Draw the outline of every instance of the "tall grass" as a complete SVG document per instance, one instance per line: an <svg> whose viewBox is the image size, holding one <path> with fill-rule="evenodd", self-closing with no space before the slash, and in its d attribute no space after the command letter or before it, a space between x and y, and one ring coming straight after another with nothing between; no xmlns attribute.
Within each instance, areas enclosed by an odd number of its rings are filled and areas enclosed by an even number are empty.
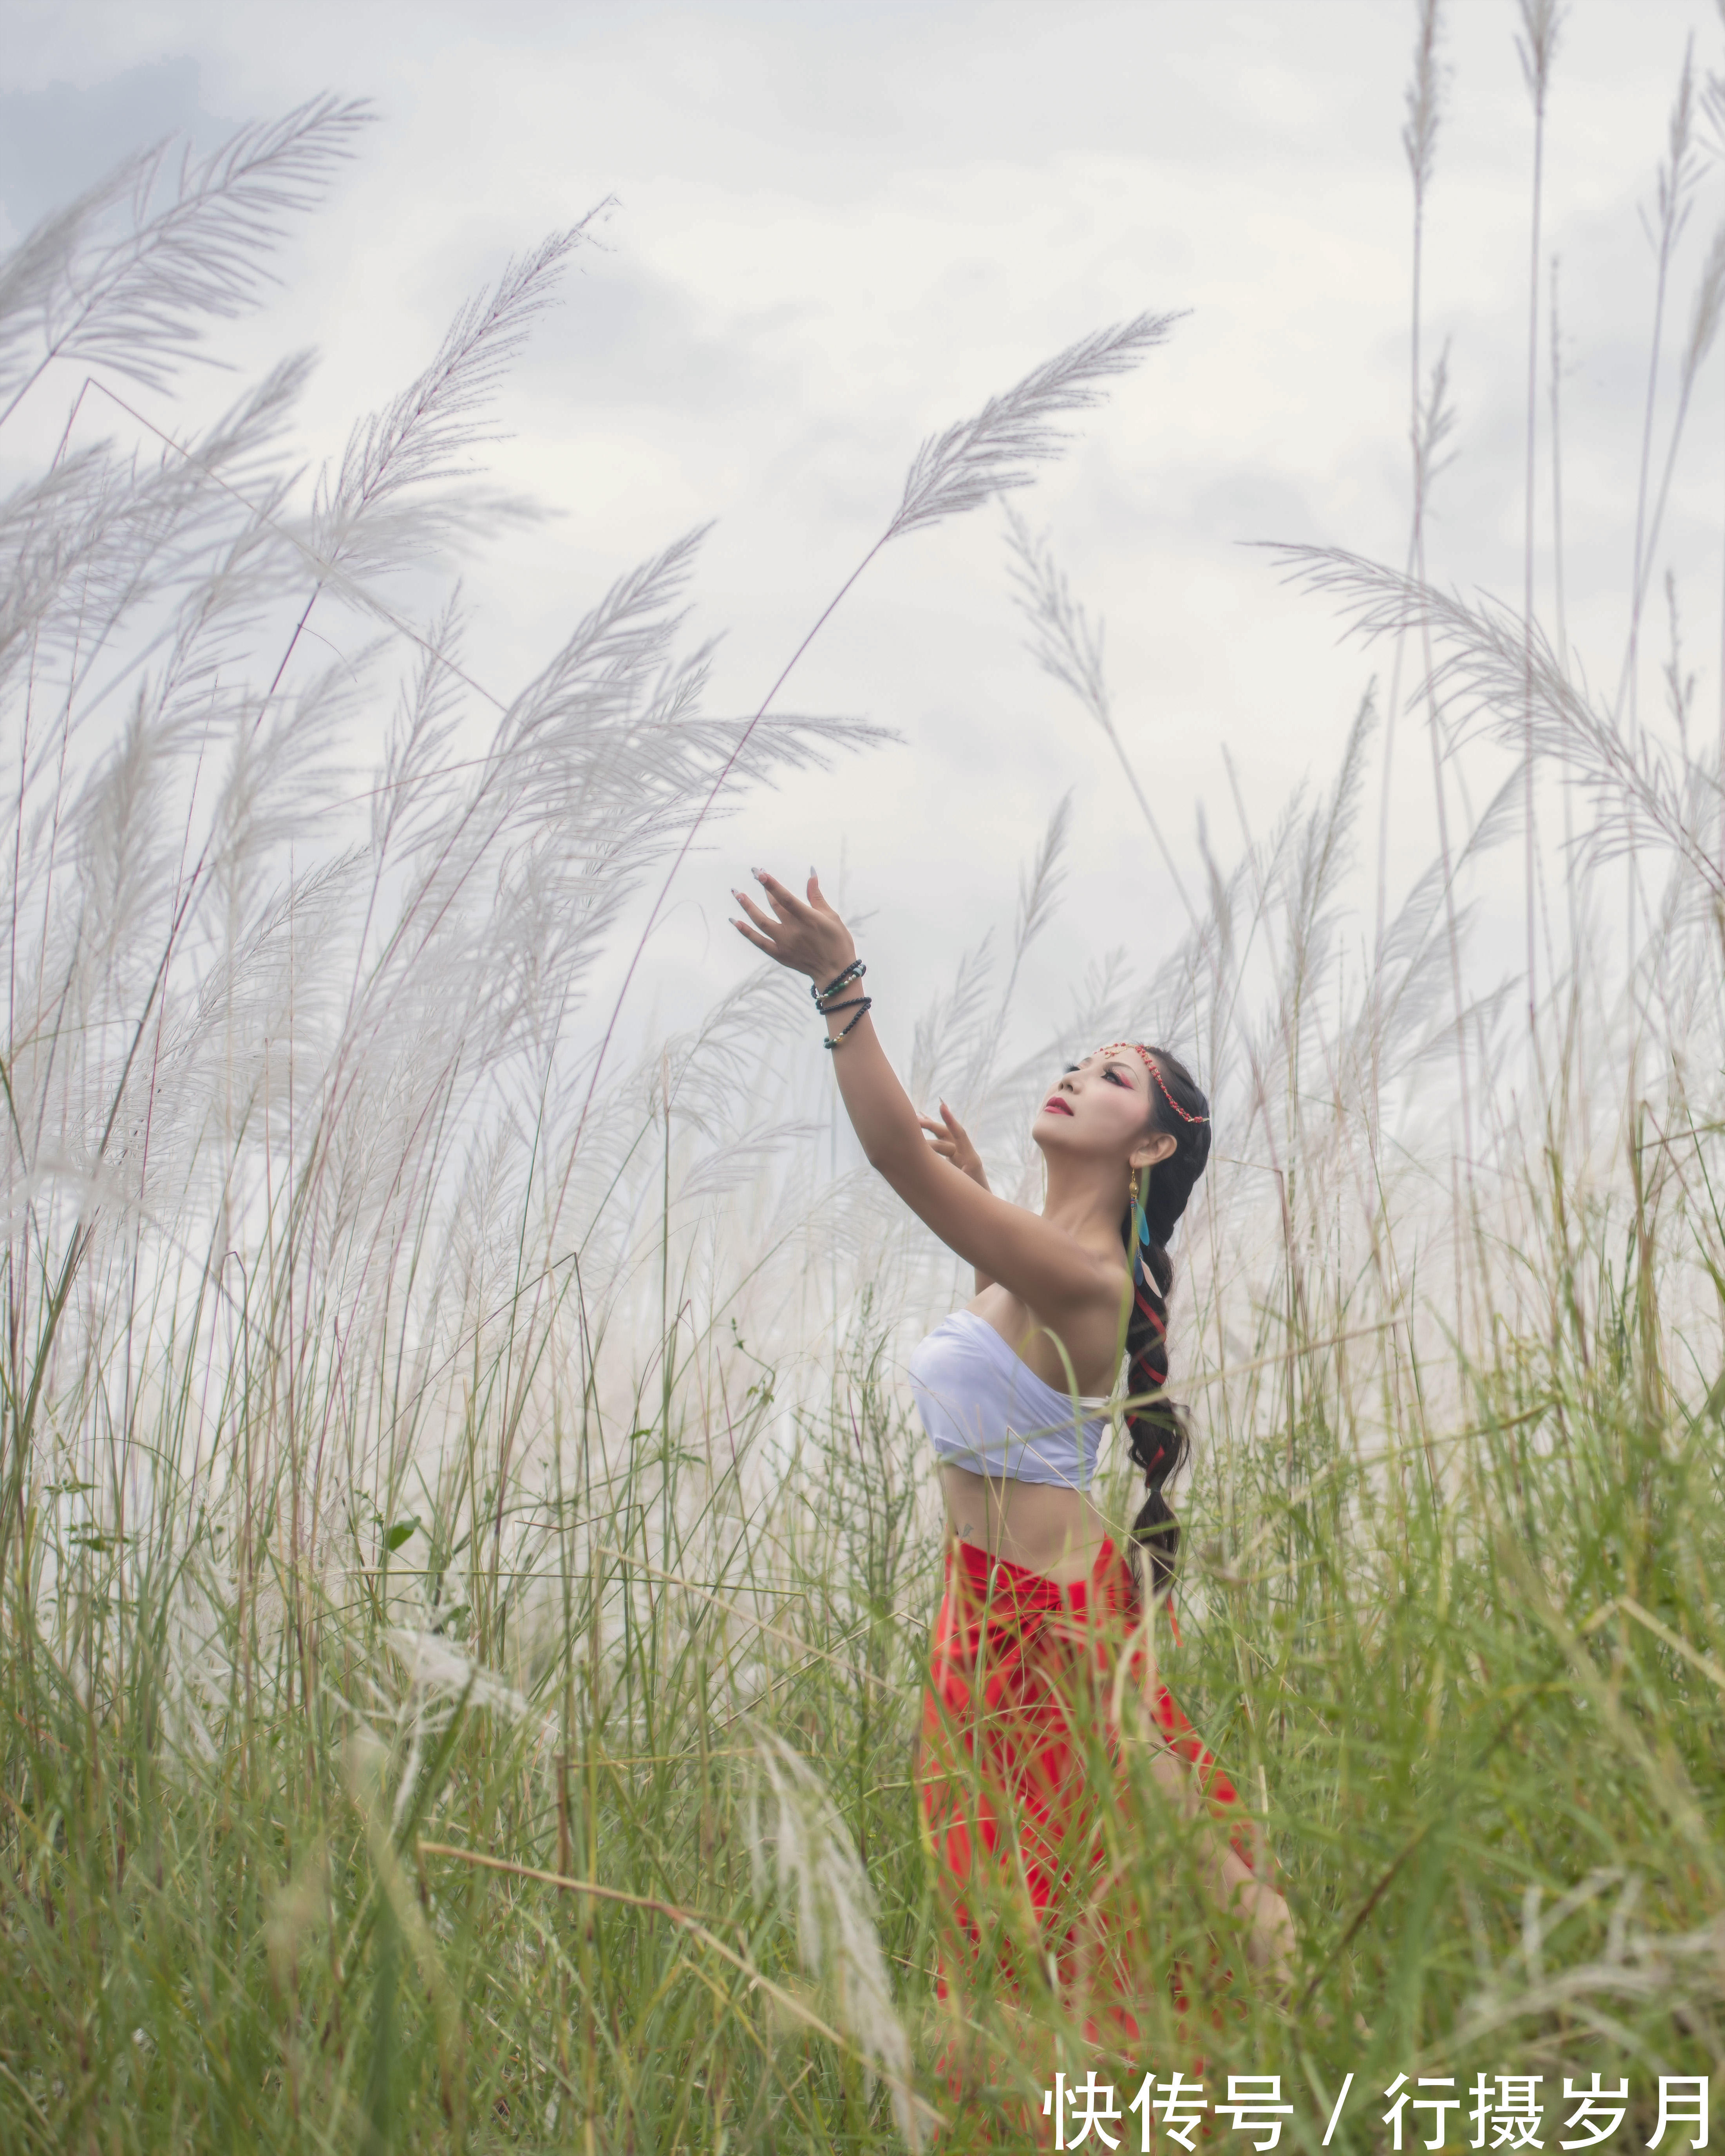
<svg viewBox="0 0 1725 2156"><path fill-rule="evenodd" d="M1067 2007L1027 1992L936 1999L937 1906L911 1763L941 1538L895 1367L906 1337L958 1294L953 1264L865 1175L832 1183L824 1071L775 1046L807 1027L782 981L757 978L625 1066L619 1007L593 1008L589 983L628 922L651 919L705 819L811 759L865 750L868 728L703 710L706 654L685 646L697 534L618 582L537 671L506 694L471 678L457 602L414 610L432 571L472 534L531 506L496 497L470 470L505 363L583 239L555 235L464 310L427 368L310 490L297 479L290 427L305 363L286 362L196 439L157 437L124 389L179 377L208 320L245 304L284 218L311 205L362 116L323 103L250 132L208 166L131 167L33 234L0 275L0 383L39 399L64 376L74 418L41 475L1 510L0 690L15 748L4 1072L8 1210L0 1344L0 2116L8 2147L44 2149L571 2147L588 2150L1027 2144L1043 2075L1081 2057ZM940 1086L971 1122L1002 1188L1034 1195L1024 1131L1050 1057L1126 1032L1189 1046L1223 1140L1188 1220L1176 1334L1199 1430L1176 1637L1151 1640L1170 1683L1224 1758L1301 1933L1294 1996L1270 1999L1195 1883L1191 1827L1163 1797L1127 1701L1127 1797L1098 1776L1110 1892L1138 1912L1178 1991L1152 1986L1137 2064L1279 2073L1313 2148L1349 2071L1333 2147L1374 2147L1396 2072L1630 2076L1630 2133L1651 2131L1651 2076L1724 2068L1720 774L1683 696L1663 732L1631 690L1604 706L1529 608L1464 604L1428 583L1424 521L1445 400L1414 372L1414 511L1402 570L1310 549L1282 558L1409 656L1362 702L1334 781L1241 845L1205 854L1188 932L1149 972L1100 953L1053 1018L1019 1007L1022 960L1058 902L1065 805L1030 852L1010 943L964 956L916 1030L913 1091ZM881 546L1024 483L1057 430L1170 326L1147 316L1078 345L919 452ZM1568 947L1527 983L1482 985L1467 930L1538 765L1588 803ZM1363 962L1350 918L1380 708L1422 710L1434 757L1439 850L1393 911L1379 839L1377 923ZM1034 658L1106 732L1158 842L1158 812L1115 720L1101 633L1046 541L1010 529L1012 585ZM1717 321L1708 256L1675 395L1656 366L1626 613L1633 648L1681 430ZM1409 157L1417 238L1435 157L1439 11L1419 9ZM1468 829L1449 823L1452 759L1502 781ZM361 658L331 665L318 624L368 626ZM344 746L368 716L387 742L357 773Z"/></svg>

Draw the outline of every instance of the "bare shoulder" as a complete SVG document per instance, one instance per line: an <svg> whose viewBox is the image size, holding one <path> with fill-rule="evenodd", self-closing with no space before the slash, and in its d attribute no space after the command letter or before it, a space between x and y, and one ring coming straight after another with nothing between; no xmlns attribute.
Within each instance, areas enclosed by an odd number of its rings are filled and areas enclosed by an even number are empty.
<svg viewBox="0 0 1725 2156"><path fill-rule="evenodd" d="M1081 1393L1106 1392L1111 1387L1131 1282L1126 1268L1092 1251L1088 1254L1096 1267L1086 1291L1078 1282L1066 1296L1045 1293L1034 1302L996 1280L965 1306L969 1312L986 1322L1038 1375L1062 1392L1074 1383Z"/></svg>

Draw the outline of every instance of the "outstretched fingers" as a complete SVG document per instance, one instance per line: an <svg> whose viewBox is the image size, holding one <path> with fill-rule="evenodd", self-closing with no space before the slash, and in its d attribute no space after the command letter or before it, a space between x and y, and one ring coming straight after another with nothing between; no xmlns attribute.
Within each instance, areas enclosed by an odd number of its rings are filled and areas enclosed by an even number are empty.
<svg viewBox="0 0 1725 2156"><path fill-rule="evenodd" d="M759 888L758 900L737 890L731 894L744 916L732 923L747 939L790 970L804 973L818 983L829 981L855 959L855 945L835 912L819 895L818 883L811 872L810 888L814 902L805 902L767 871L757 868L752 872Z"/></svg>
<svg viewBox="0 0 1725 2156"><path fill-rule="evenodd" d="M776 947L768 937L761 933L747 922L733 918L731 924L744 938L765 952L776 957L779 955Z"/></svg>
<svg viewBox="0 0 1725 2156"><path fill-rule="evenodd" d="M753 900L741 890L733 890L731 894L757 929L769 933L783 923L760 908Z"/></svg>
<svg viewBox="0 0 1725 2156"><path fill-rule="evenodd" d="M786 920L809 919L814 911L813 906L798 897L775 877L763 870L757 869L752 871L780 915Z"/></svg>

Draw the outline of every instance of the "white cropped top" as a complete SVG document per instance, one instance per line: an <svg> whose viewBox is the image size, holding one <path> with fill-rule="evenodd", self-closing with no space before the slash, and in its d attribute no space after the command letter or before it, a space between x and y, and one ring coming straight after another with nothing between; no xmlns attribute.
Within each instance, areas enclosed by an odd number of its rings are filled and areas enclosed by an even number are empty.
<svg viewBox="0 0 1725 2156"><path fill-rule="evenodd" d="M942 1322L916 1347L907 1365L911 1390L937 1459L981 1476L1086 1490L1091 1482L1110 1403L1100 1398L1070 1395L1051 1386L1030 1369L997 1330L976 1313L962 1310Z"/></svg>

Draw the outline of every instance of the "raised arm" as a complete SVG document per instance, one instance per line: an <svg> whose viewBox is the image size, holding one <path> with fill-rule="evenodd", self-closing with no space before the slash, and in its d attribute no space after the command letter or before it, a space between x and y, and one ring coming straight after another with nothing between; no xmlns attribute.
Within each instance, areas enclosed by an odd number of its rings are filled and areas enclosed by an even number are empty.
<svg viewBox="0 0 1725 2156"><path fill-rule="evenodd" d="M885 1055L866 1009L832 1009L826 1020L845 1105L868 1160L919 1217L982 1276L999 1281L1034 1308L1052 1316L1068 1307L1090 1305L1116 1284L1106 1263L1060 1227L996 1196L925 1142L922 1122ZM732 893L748 919L734 923L747 938L773 958L823 988L850 965L856 955L853 937L810 875L805 899L799 899L775 878L757 870L770 911L739 891ZM879 984L872 973L866 982L841 991L835 1001L846 1001Z"/></svg>

